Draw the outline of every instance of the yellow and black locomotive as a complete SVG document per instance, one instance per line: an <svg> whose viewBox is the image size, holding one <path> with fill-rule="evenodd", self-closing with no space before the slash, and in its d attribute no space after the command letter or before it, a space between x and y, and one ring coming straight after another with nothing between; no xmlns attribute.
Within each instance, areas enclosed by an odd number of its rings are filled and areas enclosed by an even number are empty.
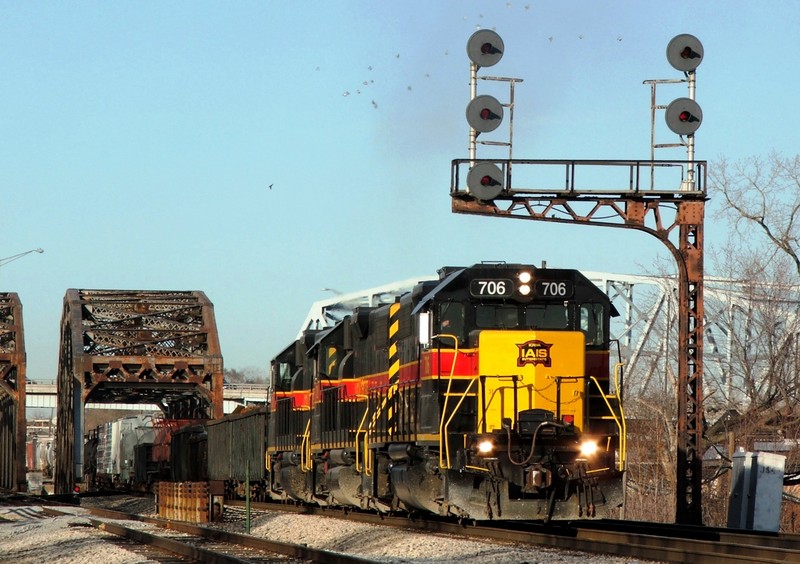
<svg viewBox="0 0 800 564"><path fill-rule="evenodd" d="M616 312L608 297L578 271L499 263L484 263L465 268L443 267L438 280L423 281L394 303L374 308L358 308L333 327L309 332L272 360L272 391L266 415L266 497L382 511L421 511L479 520L613 517L622 500L622 478L625 464L624 419L610 358L609 321Z"/></svg>

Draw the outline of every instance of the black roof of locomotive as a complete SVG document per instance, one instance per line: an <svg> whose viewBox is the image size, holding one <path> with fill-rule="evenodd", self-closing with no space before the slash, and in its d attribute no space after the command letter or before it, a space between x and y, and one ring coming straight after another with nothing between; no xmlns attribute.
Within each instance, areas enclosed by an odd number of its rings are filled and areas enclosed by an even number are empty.
<svg viewBox="0 0 800 564"><path fill-rule="evenodd" d="M576 294L579 299L588 299L596 296L600 301L609 302L612 316L619 316L618 312L606 294L578 270L572 269L560 269L537 267L530 265L494 262L476 264L470 267L459 267L445 266L438 271L440 279L434 286L431 282L422 283L418 288L424 288L429 291L422 290L425 295L418 301L411 314L416 314L428 303L441 293L447 291L461 279L465 272L469 272L471 276L478 275L491 276L498 271L518 270L530 270L536 273L546 272L550 274L567 277L575 282Z"/></svg>

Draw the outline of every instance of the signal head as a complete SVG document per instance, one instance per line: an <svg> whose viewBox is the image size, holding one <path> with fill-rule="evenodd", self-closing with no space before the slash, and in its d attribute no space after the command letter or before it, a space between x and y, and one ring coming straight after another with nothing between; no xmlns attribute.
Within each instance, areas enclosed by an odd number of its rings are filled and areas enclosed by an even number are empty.
<svg viewBox="0 0 800 564"><path fill-rule="evenodd" d="M503 41L497 33L491 30L485 29L476 31L468 40L467 45L467 54L471 61L480 67L488 67L494 65L502 58L504 50L504 45Z"/></svg>
<svg viewBox="0 0 800 564"><path fill-rule="evenodd" d="M692 35L688 34L682 34L673 38L668 44L666 53L669 63L677 70L686 72L693 71L698 67L702 60L703 56L703 47L700 41Z"/></svg>
<svg viewBox="0 0 800 564"><path fill-rule="evenodd" d="M504 178L502 170L495 164L487 162L477 164L470 169L467 176L467 185L469 193L474 197L480 200L487 201L491 200L499 196L504 187L503 182Z"/></svg>
<svg viewBox="0 0 800 564"><path fill-rule="evenodd" d="M693 100L689 98L678 98L668 105L665 112L665 117L667 125L674 133L681 135L689 135L694 133L700 126L702 122L702 111L699 105Z"/></svg>
<svg viewBox="0 0 800 564"><path fill-rule="evenodd" d="M470 126L479 133L494 131L500 124L503 118L503 107L497 99L488 95L482 95L474 98L468 105L466 111L467 120Z"/></svg>

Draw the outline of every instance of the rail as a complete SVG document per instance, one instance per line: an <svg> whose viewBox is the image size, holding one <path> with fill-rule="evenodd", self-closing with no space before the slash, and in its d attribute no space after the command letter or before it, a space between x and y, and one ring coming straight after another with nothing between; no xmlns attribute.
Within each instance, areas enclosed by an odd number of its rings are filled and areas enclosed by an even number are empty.
<svg viewBox="0 0 800 564"><path fill-rule="evenodd" d="M272 561L273 554L304 561L343 564L368 564L376 561L366 558L302 545L276 541L270 539L226 531L218 528L204 527L178 521L161 519L100 508L87 508L87 512L101 519L86 518L90 525L98 529L133 540L138 543L151 545L198 562L210 562L238 564L250 561ZM136 521L159 527L153 532L147 532L138 528L126 527L121 524L125 520ZM53 516L73 515L73 513L43 507L43 513ZM179 539L167 537L164 531L177 531L191 537ZM203 539L210 544L205 548L198 545L196 539ZM236 557L235 553L243 554Z"/></svg>
<svg viewBox="0 0 800 564"><path fill-rule="evenodd" d="M460 537L543 546L664 562L735 564L750 562L776 563L800 562L800 540L798 536L732 529L678 525L665 523L606 520L552 521L547 524L537 521L458 522L434 515L401 516L361 512L332 512L328 507L299 506L277 503L257 503L252 506L258 509L328 516L338 519L440 534L450 534ZM227 505L243 506L244 501L226 501ZM593 561L590 555L585 561Z"/></svg>

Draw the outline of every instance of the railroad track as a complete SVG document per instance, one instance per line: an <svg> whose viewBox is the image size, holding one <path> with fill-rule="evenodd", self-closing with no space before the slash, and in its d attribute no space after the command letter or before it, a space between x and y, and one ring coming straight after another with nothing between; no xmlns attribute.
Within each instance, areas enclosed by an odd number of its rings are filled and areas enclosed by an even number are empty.
<svg viewBox="0 0 800 564"><path fill-rule="evenodd" d="M565 522L545 525L540 522L507 522L468 524L427 516L413 518L388 516L369 513L270 503L252 503L253 510L280 510L347 519L359 522L422 531L467 536L478 539L495 540L620 556L690 564L750 564L756 562L766 564L800 563L800 535L783 535L703 527L689 527L666 524L613 521ZM226 501L226 506L243 507L245 502Z"/></svg>
<svg viewBox="0 0 800 564"><path fill-rule="evenodd" d="M339 553L249 536L191 524L148 517L99 508L86 508L88 513L100 519L80 515L90 526L182 557L189 561L217 564L241 564L247 562L322 562L336 564L366 564L374 561ZM155 529L147 530L125 526L114 521L136 521L155 526ZM44 507L42 513L52 516L75 515L62 510Z"/></svg>

